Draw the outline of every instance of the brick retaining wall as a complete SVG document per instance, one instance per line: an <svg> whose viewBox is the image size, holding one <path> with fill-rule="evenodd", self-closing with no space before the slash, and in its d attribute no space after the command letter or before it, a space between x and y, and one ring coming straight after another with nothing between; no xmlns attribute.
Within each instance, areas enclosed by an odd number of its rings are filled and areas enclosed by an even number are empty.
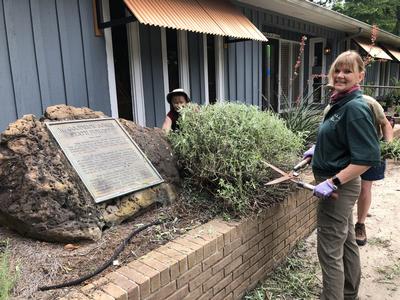
<svg viewBox="0 0 400 300"><path fill-rule="evenodd" d="M238 222L227 222L219 219L215 219L160 247L97 280L64 297L63 299L86 299L125 300L142 299L146 300L175 299L241 299L247 290L254 288L259 281L267 276L287 255L295 245L297 241L309 235L315 227L316 221L316 202L309 191L300 190L294 193L284 202L280 203L256 217Z"/></svg>

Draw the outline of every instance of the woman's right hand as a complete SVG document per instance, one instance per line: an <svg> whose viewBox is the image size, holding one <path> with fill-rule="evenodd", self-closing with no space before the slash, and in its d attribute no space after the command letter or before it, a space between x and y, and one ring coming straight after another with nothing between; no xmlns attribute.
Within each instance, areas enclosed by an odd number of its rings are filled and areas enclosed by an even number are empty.
<svg viewBox="0 0 400 300"><path fill-rule="evenodd" d="M308 157L312 157L314 154L315 149L315 145L313 145L313 146L308 149L308 150L303 153L303 159L306 159Z"/></svg>

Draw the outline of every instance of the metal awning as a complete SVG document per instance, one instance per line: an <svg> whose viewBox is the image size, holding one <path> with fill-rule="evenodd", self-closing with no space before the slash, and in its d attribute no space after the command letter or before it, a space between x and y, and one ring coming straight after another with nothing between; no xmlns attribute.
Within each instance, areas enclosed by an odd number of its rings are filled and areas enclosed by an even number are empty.
<svg viewBox="0 0 400 300"><path fill-rule="evenodd" d="M376 45L371 45L371 42L365 39L358 38L354 38L354 41L362 48L371 56L374 58L376 58L388 60L392 60L392 58L380 47Z"/></svg>
<svg viewBox="0 0 400 300"><path fill-rule="evenodd" d="M400 61L400 50L390 46L384 45L383 46L387 52L389 52L399 63Z"/></svg>
<svg viewBox="0 0 400 300"><path fill-rule="evenodd" d="M231 37L239 39L248 39L260 41L267 41L267 39L250 20L245 17L242 13L227 0L172 0L168 1L158 0L123 0L126 5L139 22L143 24L190 31L194 32Z"/></svg>

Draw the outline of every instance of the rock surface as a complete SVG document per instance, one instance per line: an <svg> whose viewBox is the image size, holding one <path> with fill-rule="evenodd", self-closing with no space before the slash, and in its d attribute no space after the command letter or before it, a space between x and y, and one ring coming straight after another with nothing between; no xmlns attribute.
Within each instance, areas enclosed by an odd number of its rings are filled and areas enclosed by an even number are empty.
<svg viewBox="0 0 400 300"><path fill-rule="evenodd" d="M164 202L174 201L176 188L179 184L179 174L169 145L160 129L156 128L143 128L130 121L120 119L121 123L146 155L163 178L165 183L137 192L96 204L77 174L45 126L44 121L52 121L97 118L106 117L103 113L93 111L87 108L78 108L62 105L48 107L43 118L39 119L32 115L27 115L13 123L1 134L0 145L0 223L14 229L23 235L43 240L64 242L82 240L96 240L100 238L103 229L119 223L133 216L142 209L151 205L157 201Z"/></svg>

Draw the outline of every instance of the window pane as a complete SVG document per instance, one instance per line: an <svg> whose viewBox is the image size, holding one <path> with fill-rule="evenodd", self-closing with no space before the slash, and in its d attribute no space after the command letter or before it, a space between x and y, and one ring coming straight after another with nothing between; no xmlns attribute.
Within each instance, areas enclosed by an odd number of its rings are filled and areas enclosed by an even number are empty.
<svg viewBox="0 0 400 300"><path fill-rule="evenodd" d="M179 62L178 58L177 35L177 31L172 29L166 29L167 49L168 71L169 88L171 92L173 89L180 88L179 75Z"/></svg>
<svg viewBox="0 0 400 300"><path fill-rule="evenodd" d="M281 41L281 64L280 93L280 105L281 109L283 109L287 108L290 103L289 96L289 80L290 76L289 71L289 67L290 63L289 58L289 50L290 46L289 42Z"/></svg>

